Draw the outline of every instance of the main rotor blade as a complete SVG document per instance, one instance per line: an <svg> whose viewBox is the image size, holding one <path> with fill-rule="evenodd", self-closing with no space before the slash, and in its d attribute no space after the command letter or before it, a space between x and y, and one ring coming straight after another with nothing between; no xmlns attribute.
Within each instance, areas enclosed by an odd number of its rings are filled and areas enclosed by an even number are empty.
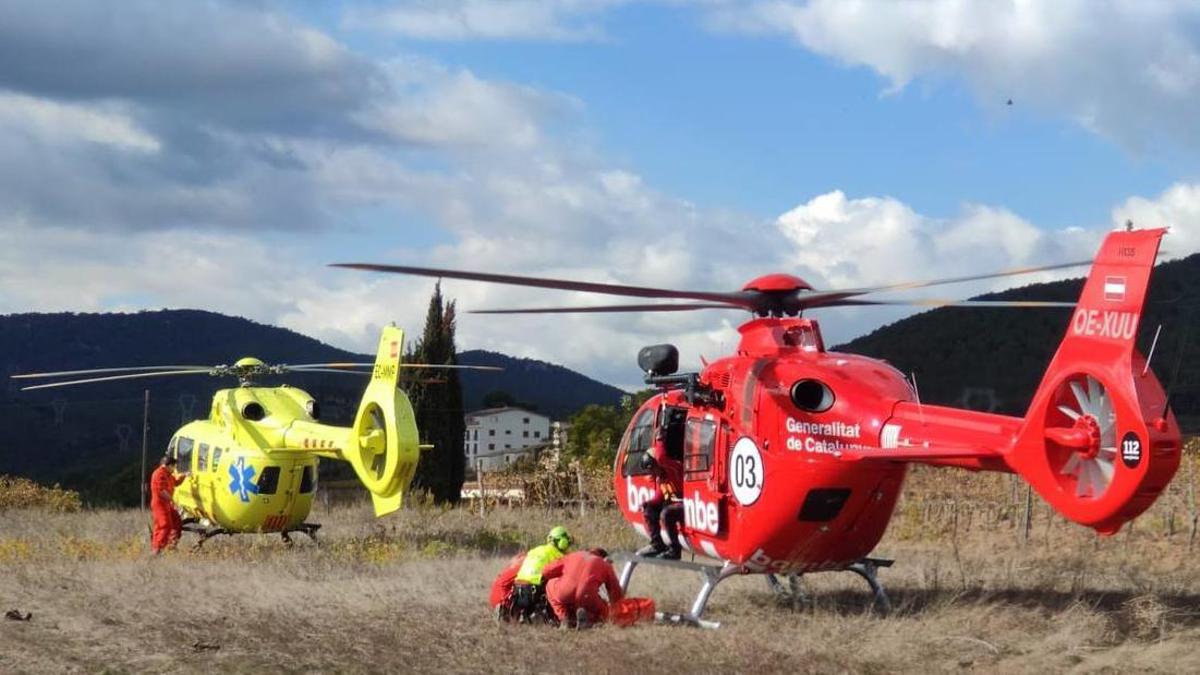
<svg viewBox="0 0 1200 675"><path fill-rule="evenodd" d="M459 370L490 371L500 372L504 370L504 367L494 366L457 365L428 364L410 363L402 363L398 365L402 369L408 368L417 369L436 369Z"/></svg>
<svg viewBox="0 0 1200 675"><path fill-rule="evenodd" d="M371 363L359 363L342 362L338 363L288 365L281 366L291 371L308 371L320 368L334 369L347 368L372 368L377 364ZM502 367L494 366L454 365L422 364L401 362L399 368L429 369L433 368L467 370L502 371ZM348 370L339 370L336 372L356 372Z"/></svg>
<svg viewBox="0 0 1200 675"><path fill-rule="evenodd" d="M808 306L815 308L846 306L856 306L887 305L945 307L951 306L962 307L1008 308L1068 308L1075 307L1077 303L1071 302L1043 301L999 301L977 300L923 299L899 300L863 300L851 298L846 298L824 303L819 303Z"/></svg>
<svg viewBox="0 0 1200 675"><path fill-rule="evenodd" d="M319 368L289 368L289 372L294 372L298 374L317 373L325 373L364 376L372 376L371 372L366 371ZM402 377L398 381L402 384L444 384L447 380L432 378Z"/></svg>
<svg viewBox="0 0 1200 675"><path fill-rule="evenodd" d="M169 376L191 374L212 374L212 368L197 369L142 373L75 380L37 385L22 388L21 391L27 391L60 387L82 384L163 376Z"/></svg>
<svg viewBox="0 0 1200 675"><path fill-rule="evenodd" d="M858 290L863 293L873 293L886 291L905 290L941 285L1022 275L1032 273L1086 266L1090 266L1094 260L1088 260L1069 262L1043 266L1023 267L1014 268L990 273L957 277L950 277L918 282L907 282L867 288Z"/></svg>
<svg viewBox="0 0 1200 675"><path fill-rule="evenodd" d="M77 370L19 374L11 375L12 379L23 379L80 375L85 375L105 373L135 372L142 371L161 371L207 369L211 370L212 366L202 365L170 365L166 366L152 366L105 368Z"/></svg>
<svg viewBox="0 0 1200 675"><path fill-rule="evenodd" d="M476 314L559 314L582 313L653 312L676 312L706 309L731 309L746 310L741 306L730 304L708 303L694 303L690 304L642 304L595 306L506 309L494 309L472 310L467 313Z"/></svg>
<svg viewBox="0 0 1200 675"><path fill-rule="evenodd" d="M370 376L372 373L368 371L330 368L313 368L287 367L287 372L292 372L300 374L307 373L327 373L342 374L364 376Z"/></svg>
<svg viewBox="0 0 1200 675"><path fill-rule="evenodd" d="M284 364L280 366L289 370L293 370L315 368L344 368L373 367L373 363L330 362L330 363L290 364Z"/></svg>
<svg viewBox="0 0 1200 675"><path fill-rule="evenodd" d="M754 294L739 292L713 292L677 290L638 286L488 273L408 266L362 263L336 263L329 266L350 269L441 278L458 279L521 286L634 297L665 299L686 299L715 302L724 302L740 306L752 307Z"/></svg>
<svg viewBox="0 0 1200 675"><path fill-rule="evenodd" d="M1091 265L1093 260L1086 260L1042 266L1014 268L992 273L945 278L916 282L906 282L880 286L838 290L817 291L799 296L806 307L816 306L824 299L838 299L883 292L905 290L957 283L1015 276L1044 271L1050 271Z"/></svg>

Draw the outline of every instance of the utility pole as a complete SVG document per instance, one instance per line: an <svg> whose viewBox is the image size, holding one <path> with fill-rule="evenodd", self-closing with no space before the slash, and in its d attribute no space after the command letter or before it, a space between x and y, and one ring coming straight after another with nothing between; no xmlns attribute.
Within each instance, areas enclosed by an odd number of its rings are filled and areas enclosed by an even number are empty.
<svg viewBox="0 0 1200 675"><path fill-rule="evenodd" d="M146 475L147 467L149 423L150 389L144 390L144 404L143 427L141 469L139 483L140 481L141 509L144 511L147 505L147 479Z"/></svg>
<svg viewBox="0 0 1200 675"><path fill-rule="evenodd" d="M483 463L482 459L477 459L477 477L479 488L479 495L480 517L486 517L485 506L484 474Z"/></svg>

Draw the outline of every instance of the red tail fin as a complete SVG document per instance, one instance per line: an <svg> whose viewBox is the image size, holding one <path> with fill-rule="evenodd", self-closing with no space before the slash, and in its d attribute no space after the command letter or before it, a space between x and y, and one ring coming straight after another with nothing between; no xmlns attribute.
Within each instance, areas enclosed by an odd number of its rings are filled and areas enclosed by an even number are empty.
<svg viewBox="0 0 1200 675"><path fill-rule="evenodd" d="M1106 237L1095 260L1064 338L1036 393L1007 463L1031 483L1043 498L1067 518L1110 534L1148 508L1174 475L1180 461L1180 434L1173 416L1167 409L1162 387L1135 346L1146 290L1164 229L1114 232Z"/></svg>

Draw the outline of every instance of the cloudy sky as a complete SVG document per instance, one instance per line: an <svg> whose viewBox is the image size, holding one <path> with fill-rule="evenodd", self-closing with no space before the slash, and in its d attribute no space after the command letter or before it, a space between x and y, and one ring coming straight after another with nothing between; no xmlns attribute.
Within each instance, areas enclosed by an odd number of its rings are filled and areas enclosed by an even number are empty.
<svg viewBox="0 0 1200 675"><path fill-rule="evenodd" d="M318 2L0 1L0 312L202 308L283 325L345 348L369 350L380 325L391 320L418 332L433 282L328 269L330 261L392 262L708 290L734 289L766 271L790 271L822 289L1089 258L1103 233L1130 218L1140 225L1174 227L1165 247L1178 256L1200 250L1200 4L1181 2L1026 1L432 0ZM634 385L638 346L669 340L680 344L689 365L734 346L739 312L708 311L660 316L460 318L459 344L559 362L611 383ZM446 282L462 309L609 302L613 299ZM821 312L828 342L839 342L900 316L893 310ZM962 298L989 287L945 288L939 295Z"/></svg>

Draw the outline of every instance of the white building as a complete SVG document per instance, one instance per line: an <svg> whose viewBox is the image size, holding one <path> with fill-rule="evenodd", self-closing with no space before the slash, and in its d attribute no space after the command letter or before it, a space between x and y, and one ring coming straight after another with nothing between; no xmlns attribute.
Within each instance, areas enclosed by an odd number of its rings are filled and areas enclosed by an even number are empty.
<svg viewBox="0 0 1200 675"><path fill-rule="evenodd" d="M467 465L473 469L481 464L485 471L499 469L516 460L526 448L547 444L550 440L550 419L543 415L515 407L502 407L475 411L465 414L465 431L464 448Z"/></svg>

